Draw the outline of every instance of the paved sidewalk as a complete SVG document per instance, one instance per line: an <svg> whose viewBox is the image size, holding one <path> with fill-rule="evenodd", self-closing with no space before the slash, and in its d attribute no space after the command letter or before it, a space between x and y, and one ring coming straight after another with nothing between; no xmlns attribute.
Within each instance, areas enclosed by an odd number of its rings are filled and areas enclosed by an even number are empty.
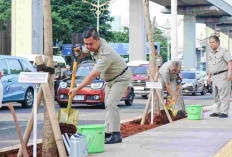
<svg viewBox="0 0 232 157"><path fill-rule="evenodd" d="M119 144L105 145L105 152L96 154L91 154L88 156L101 157L211 157L217 153L224 146L232 139L232 107L230 110L229 117L225 119L217 118L213 118L209 117L210 112L204 113L204 120L193 120L183 119L170 124L159 127L137 134L123 139L123 142ZM232 157L231 153L228 157ZM232 149L232 147L229 148Z"/></svg>

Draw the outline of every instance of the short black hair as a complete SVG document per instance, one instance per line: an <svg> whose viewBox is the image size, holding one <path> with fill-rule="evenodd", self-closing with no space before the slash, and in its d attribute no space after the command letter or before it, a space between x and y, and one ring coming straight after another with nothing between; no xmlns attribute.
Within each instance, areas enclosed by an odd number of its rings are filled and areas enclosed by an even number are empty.
<svg viewBox="0 0 232 157"><path fill-rule="evenodd" d="M214 39L215 41L220 43L220 40L218 36L217 35L213 35L208 38L210 39Z"/></svg>
<svg viewBox="0 0 232 157"><path fill-rule="evenodd" d="M92 36L93 38L93 39L97 40L99 37L98 33L96 28L90 27L86 28L83 32L82 37L84 38L88 38Z"/></svg>
<svg viewBox="0 0 232 157"><path fill-rule="evenodd" d="M157 45L154 45L154 46L157 51L158 46L157 48Z"/></svg>

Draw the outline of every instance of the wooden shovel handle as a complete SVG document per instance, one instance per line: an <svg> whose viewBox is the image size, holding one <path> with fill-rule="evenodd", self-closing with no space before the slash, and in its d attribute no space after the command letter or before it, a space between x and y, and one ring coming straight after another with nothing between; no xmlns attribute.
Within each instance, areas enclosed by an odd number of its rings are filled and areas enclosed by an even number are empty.
<svg viewBox="0 0 232 157"><path fill-rule="evenodd" d="M15 124L19 137L21 145L23 152L23 156L25 157L29 157L28 152L27 152L25 144L23 140L20 128L18 122L15 112L14 107L12 105L8 105L8 108L11 110L12 114Z"/></svg>
<svg viewBox="0 0 232 157"><path fill-rule="evenodd" d="M77 65L77 61L75 61L73 67L72 77L71 82L70 90L72 90L74 87L75 80L76 74ZM68 112L68 116L71 108L72 100L72 94L70 94L69 96L68 107L67 105Z"/></svg>

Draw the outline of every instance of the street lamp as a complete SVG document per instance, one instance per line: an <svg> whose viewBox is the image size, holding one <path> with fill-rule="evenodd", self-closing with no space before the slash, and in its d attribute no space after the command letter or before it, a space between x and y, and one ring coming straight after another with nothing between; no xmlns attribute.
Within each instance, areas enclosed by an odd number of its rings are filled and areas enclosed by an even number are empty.
<svg viewBox="0 0 232 157"><path fill-rule="evenodd" d="M82 2L89 4L92 6L90 10L95 11L95 12L97 16L97 30L99 33L99 20L101 12L102 11L106 10L105 8L101 8L104 6L108 4L110 2L108 1L104 2L106 3L102 3L102 0L97 0L97 4L96 5L96 0L91 2L85 1L87 0L82 0Z"/></svg>

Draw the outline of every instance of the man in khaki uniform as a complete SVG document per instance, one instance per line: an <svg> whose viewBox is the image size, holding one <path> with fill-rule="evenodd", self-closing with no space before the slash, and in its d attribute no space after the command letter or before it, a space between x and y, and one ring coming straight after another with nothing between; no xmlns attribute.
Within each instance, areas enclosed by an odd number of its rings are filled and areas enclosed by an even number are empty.
<svg viewBox="0 0 232 157"><path fill-rule="evenodd" d="M228 113L230 106L230 94L231 90L232 70L232 58L230 52L229 52L224 49L220 47L220 41L218 37L214 35L209 38L209 43L212 50L209 54L208 59L208 80L209 86L211 83L211 79L212 77L213 85L214 97L216 105L217 106L214 113L210 114L211 117L227 118L228 117Z"/></svg>
<svg viewBox="0 0 232 157"><path fill-rule="evenodd" d="M158 72L163 63L163 59L161 55L159 53L158 55L157 47L158 46L154 45L155 49L154 53L155 53L156 67L156 72Z"/></svg>
<svg viewBox="0 0 232 157"><path fill-rule="evenodd" d="M157 90L161 93L159 94L163 97L161 99L164 99L163 96L163 93L165 89L166 89L169 94L170 92L171 98L172 96L172 101L176 101L176 104L175 109L179 110L180 112L182 109L182 98L180 97L178 98L177 96L177 100L175 100L175 96L177 81L176 83L178 71L179 70L179 66L180 62L178 61L169 61L165 63L164 63L161 67L159 71L159 75L158 82L161 82L162 86L162 88L161 90ZM161 110L163 108L161 104L160 106ZM180 92L180 88L178 92L179 94Z"/></svg>
<svg viewBox="0 0 232 157"><path fill-rule="evenodd" d="M105 136L106 136L105 144L118 143L122 141L120 130L120 117L119 110L117 106L120 100L124 94L131 80L131 73L127 66L125 61L121 58L119 54L112 49L106 42L105 40L99 37L96 28L87 28L83 33L84 42L86 47L83 49L83 53L81 57L88 55L92 55L96 63L93 68L92 72L83 80L79 87L75 88L71 91L73 97L84 87L97 77L99 76L106 81L105 94L106 117L105 118L106 128L106 132Z"/></svg>

